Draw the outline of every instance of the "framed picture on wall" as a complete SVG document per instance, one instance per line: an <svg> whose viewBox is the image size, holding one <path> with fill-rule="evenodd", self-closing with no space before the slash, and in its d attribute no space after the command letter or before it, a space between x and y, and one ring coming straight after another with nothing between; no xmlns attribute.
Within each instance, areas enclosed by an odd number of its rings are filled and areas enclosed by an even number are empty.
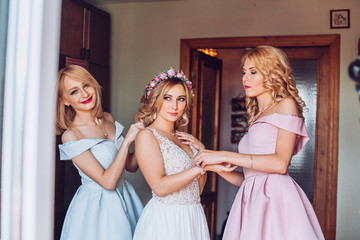
<svg viewBox="0 0 360 240"><path fill-rule="evenodd" d="M245 100L245 98L243 97L239 97L235 98L232 98L231 103L231 107L233 112L242 111L246 111Z"/></svg>
<svg viewBox="0 0 360 240"><path fill-rule="evenodd" d="M244 135L246 133L246 129L235 129L231 131L231 143L238 143Z"/></svg>
<svg viewBox="0 0 360 240"><path fill-rule="evenodd" d="M231 119L231 127L234 128L242 128L246 129L247 127L247 118L245 113L241 114L232 114Z"/></svg>
<svg viewBox="0 0 360 240"><path fill-rule="evenodd" d="M247 120L248 120L246 110L245 97L238 97L240 96L231 99L231 111L232 109L231 118L231 135L230 140L231 138L231 143L235 144L239 142L248 129Z"/></svg>
<svg viewBox="0 0 360 240"><path fill-rule="evenodd" d="M331 29L346 28L350 28L350 9L338 9L336 10L330 10L330 27Z"/></svg>

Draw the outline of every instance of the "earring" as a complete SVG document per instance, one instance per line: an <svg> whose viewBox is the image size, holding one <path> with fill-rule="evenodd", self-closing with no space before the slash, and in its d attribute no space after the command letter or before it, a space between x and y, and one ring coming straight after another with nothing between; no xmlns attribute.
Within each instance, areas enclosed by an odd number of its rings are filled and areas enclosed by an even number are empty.
<svg viewBox="0 0 360 240"><path fill-rule="evenodd" d="M157 116L156 117L156 113L153 114L153 119L155 120Z"/></svg>
<svg viewBox="0 0 360 240"><path fill-rule="evenodd" d="M69 107L71 105L67 104L66 106Z"/></svg>

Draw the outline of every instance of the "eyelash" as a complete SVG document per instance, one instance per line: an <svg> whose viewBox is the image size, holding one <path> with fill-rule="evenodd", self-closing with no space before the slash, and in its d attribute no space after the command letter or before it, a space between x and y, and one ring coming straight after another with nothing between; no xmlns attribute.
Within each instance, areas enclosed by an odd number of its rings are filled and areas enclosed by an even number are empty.
<svg viewBox="0 0 360 240"><path fill-rule="evenodd" d="M79 90L75 90L71 92L70 95L73 95L77 93L78 91ZM89 84L85 84L84 83L83 88L89 87Z"/></svg>
<svg viewBox="0 0 360 240"><path fill-rule="evenodd" d="M249 72L252 74L253 75L257 73L256 71ZM246 73L247 72L242 72L242 75L245 75Z"/></svg>
<svg viewBox="0 0 360 240"><path fill-rule="evenodd" d="M165 95L164 100L171 101L171 97L166 97ZM183 97L177 99L182 102L185 101L185 98Z"/></svg>

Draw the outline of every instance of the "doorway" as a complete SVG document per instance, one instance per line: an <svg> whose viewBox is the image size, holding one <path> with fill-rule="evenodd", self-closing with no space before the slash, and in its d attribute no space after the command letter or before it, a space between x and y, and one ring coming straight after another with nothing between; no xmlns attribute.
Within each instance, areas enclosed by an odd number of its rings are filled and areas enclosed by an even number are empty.
<svg viewBox="0 0 360 240"><path fill-rule="evenodd" d="M314 146L312 191L313 205L326 239L335 239L336 219L337 168L338 154L338 119L339 97L339 75L340 35L332 35L285 36L255 37L208 38L204 39L182 39L180 53L180 68L184 70L185 74L192 76L191 68L191 53L193 49L202 48L228 49L254 47L260 45L271 45L281 48L287 53L290 60L295 61L309 60L316 61L317 67L317 81L316 85L317 95L316 110L314 128L315 133ZM193 108L198 108L195 104Z"/></svg>

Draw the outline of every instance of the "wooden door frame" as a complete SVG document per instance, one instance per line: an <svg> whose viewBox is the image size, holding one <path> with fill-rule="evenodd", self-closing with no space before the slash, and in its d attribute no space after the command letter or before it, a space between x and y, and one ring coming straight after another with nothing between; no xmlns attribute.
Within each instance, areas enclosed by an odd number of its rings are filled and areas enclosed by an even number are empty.
<svg viewBox="0 0 360 240"><path fill-rule="evenodd" d="M204 143L202 134L203 126L202 126L204 119L203 111L206 107L202 106L202 103L207 100L204 97L204 88L209 87L215 89L215 94L213 97L215 98L214 107L214 121L213 130L215 133L212 139L212 150L218 150L219 136L220 108L221 90L222 60L207 55L201 52L194 50L192 53L192 68L193 73L190 78L193 83L194 91L195 96L193 100L193 105L192 112L190 120L191 124L186 125L188 126L187 132L190 132ZM217 239L216 232L216 219L217 197L217 174L213 172L207 172L207 181L205 186L201 195L201 202L203 207L210 232L210 239ZM215 85L209 85L208 80L204 75L204 68L209 68L216 71L215 80L216 81Z"/></svg>
<svg viewBox="0 0 360 240"><path fill-rule="evenodd" d="M331 34L329 35L311 35L287 36L238 37L214 38L181 39L180 46L180 68L190 77L190 69L191 49L204 48L236 48L255 47L259 45L269 45L279 47L324 47L328 48L328 52L329 66L327 75L328 79L327 84L322 85L318 85L317 123L316 132L315 154L316 158L314 176L314 208L317 213L317 206L321 207L324 212L318 218L326 239L329 240L335 239L336 229L337 180L338 150L339 112L339 91L340 69L340 34ZM323 197L315 199L316 193Z"/></svg>

